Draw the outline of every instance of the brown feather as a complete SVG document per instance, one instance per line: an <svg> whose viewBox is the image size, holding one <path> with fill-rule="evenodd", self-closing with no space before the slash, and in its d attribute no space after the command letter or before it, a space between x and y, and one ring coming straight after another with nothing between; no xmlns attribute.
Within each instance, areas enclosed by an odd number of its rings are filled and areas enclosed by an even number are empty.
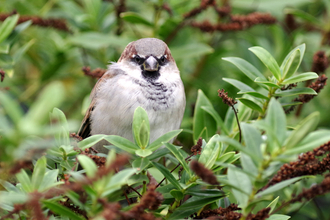
<svg viewBox="0 0 330 220"><path fill-rule="evenodd" d="M102 84L108 79L114 76L116 74L113 74L108 71L98 80L93 89L91 93L90 98L92 100L90 105L84 117L79 130L78 133L78 135L84 139L90 136L91 136L91 115L93 110L96 103L96 97L97 91L99 88L101 84Z"/></svg>

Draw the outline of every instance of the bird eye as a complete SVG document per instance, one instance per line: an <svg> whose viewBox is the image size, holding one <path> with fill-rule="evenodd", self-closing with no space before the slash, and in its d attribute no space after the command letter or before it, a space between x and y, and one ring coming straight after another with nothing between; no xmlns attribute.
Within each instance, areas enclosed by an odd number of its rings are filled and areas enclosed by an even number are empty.
<svg viewBox="0 0 330 220"><path fill-rule="evenodd" d="M136 55L134 58L134 59L136 63L140 63L141 59L140 56Z"/></svg>
<svg viewBox="0 0 330 220"><path fill-rule="evenodd" d="M160 59L161 64L165 64L166 61L166 57L164 56L163 55Z"/></svg>

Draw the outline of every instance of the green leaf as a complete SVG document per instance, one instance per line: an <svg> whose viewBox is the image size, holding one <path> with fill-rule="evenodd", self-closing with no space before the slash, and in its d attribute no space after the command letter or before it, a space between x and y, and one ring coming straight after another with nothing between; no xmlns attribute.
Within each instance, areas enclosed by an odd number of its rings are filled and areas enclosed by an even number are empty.
<svg viewBox="0 0 330 220"><path fill-rule="evenodd" d="M138 170L138 174L139 173L147 168L150 162L150 160L146 158L138 158L132 162L132 167L137 169Z"/></svg>
<svg viewBox="0 0 330 220"><path fill-rule="evenodd" d="M238 80L227 78L223 78L223 80L231 84L235 87L241 91L247 91L245 92L250 91L254 92L256 91L249 86L242 82Z"/></svg>
<svg viewBox="0 0 330 220"><path fill-rule="evenodd" d="M86 138L78 143L78 147L82 150L84 150L93 146L100 141L104 139L105 139L106 136L101 134L97 134L99 135L93 135L87 138Z"/></svg>
<svg viewBox="0 0 330 220"><path fill-rule="evenodd" d="M251 109L260 112L258 113L263 113L263 111L261 107L259 105L252 101L248 99L244 98L237 98L240 102Z"/></svg>
<svg viewBox="0 0 330 220"><path fill-rule="evenodd" d="M236 94L244 94L242 95L246 94L254 97L268 100L269 98L266 96L258 92L252 91L241 91Z"/></svg>
<svg viewBox="0 0 330 220"><path fill-rule="evenodd" d="M284 145L286 146L286 149L288 149L296 147L297 145L307 134L315 129L319 121L320 116L318 112L314 112L308 116L302 121L298 124L296 128L292 131L290 135L286 140Z"/></svg>
<svg viewBox="0 0 330 220"><path fill-rule="evenodd" d="M133 168L129 168L127 169L122 170L118 173L117 173L111 177L110 181L107 183L106 187L101 189L102 191L101 197L106 197L110 195L112 193L116 191L121 189L121 187L128 184L128 182L129 178L137 172L137 169Z"/></svg>
<svg viewBox="0 0 330 220"><path fill-rule="evenodd" d="M57 181L58 173L59 170L50 170L46 172L42 181L39 187L39 191L41 192L47 190L52 187L62 184L64 184L65 183L61 181Z"/></svg>
<svg viewBox="0 0 330 220"><path fill-rule="evenodd" d="M253 126L249 124L245 123L241 123L241 127L243 139L245 141L245 145L248 151L255 155L260 160L258 160L259 162L262 158L261 148L262 140L260 132Z"/></svg>
<svg viewBox="0 0 330 220"><path fill-rule="evenodd" d="M295 89L287 90L283 90L285 91L279 90L277 90L274 95L275 96L285 97L290 96L298 95L302 94L313 95L317 95L317 94L313 89L309 88L293 88Z"/></svg>
<svg viewBox="0 0 330 220"><path fill-rule="evenodd" d="M134 154L136 150L140 150L140 148L136 145L130 141L126 139L119 136L113 135L107 135L103 137L106 140L117 147L129 153Z"/></svg>
<svg viewBox="0 0 330 220"><path fill-rule="evenodd" d="M134 12L122 12L120 15L121 18L126 21L133 24L142 24L146 25L150 27L153 27L153 24L146 19L144 18L140 15Z"/></svg>
<svg viewBox="0 0 330 220"><path fill-rule="evenodd" d="M140 150L136 150L135 153L137 155L144 158L152 154L152 151L149 149L138 149Z"/></svg>
<svg viewBox="0 0 330 220"><path fill-rule="evenodd" d="M86 219L72 211L68 208L63 205L61 205L54 201L45 200L41 202L53 212L61 216L65 216L69 218L69 219L76 220L84 220Z"/></svg>
<svg viewBox="0 0 330 220"><path fill-rule="evenodd" d="M5 111L5 112L14 123L16 125L19 123L23 116L23 112L20 107L17 101L14 101L11 97L10 99L9 95L3 92L0 92L0 100L1 106Z"/></svg>
<svg viewBox="0 0 330 220"><path fill-rule="evenodd" d="M268 219L267 217L267 220L287 220L291 218L290 216L279 214L275 214L271 215Z"/></svg>
<svg viewBox="0 0 330 220"><path fill-rule="evenodd" d="M315 25L318 27L322 27L322 23L321 20L318 19L310 14L306 13L306 12L299 9L295 9L291 8L289 9L285 9L285 13L287 14L291 14L301 18L306 21Z"/></svg>
<svg viewBox="0 0 330 220"><path fill-rule="evenodd" d="M58 132L54 135L57 143L57 146L66 145L70 145L69 128L65 115L62 111L57 108L54 108L52 112L50 114L50 120L53 128L55 129L57 128L58 130ZM59 125L61 129L58 129L58 127Z"/></svg>
<svg viewBox="0 0 330 220"><path fill-rule="evenodd" d="M301 177L296 177L291 179L285 180L269 187L266 189L260 192L255 195L255 198L259 198L266 195L274 193L295 182L300 180L304 178L306 178L306 176L299 176Z"/></svg>
<svg viewBox="0 0 330 220"><path fill-rule="evenodd" d="M276 61L272 55L262 47L256 46L257 47L252 47L248 49L255 54L263 63L272 73L277 80L280 81L281 79L281 71Z"/></svg>
<svg viewBox="0 0 330 220"><path fill-rule="evenodd" d="M35 165L31 180L32 185L33 189L38 190L40 185L41 185L43 179L46 171L47 160L45 156L44 156L39 159L38 160Z"/></svg>
<svg viewBox="0 0 330 220"><path fill-rule="evenodd" d="M186 217L191 215L192 213L196 212L203 207L218 200L223 197L225 196L223 195L219 196L206 198L204 197L199 197L193 196L195 197L190 198L186 201L173 212L168 219L170 220L174 220L186 218Z"/></svg>
<svg viewBox="0 0 330 220"><path fill-rule="evenodd" d="M145 149L147 147L150 137L150 126L147 112L141 107L137 107L134 112L132 128L135 141L137 144L141 149Z"/></svg>
<svg viewBox="0 0 330 220"><path fill-rule="evenodd" d="M3 187L3 188L9 192L13 192L20 193L20 191L17 187L16 189L16 186L6 181L0 179L0 183Z"/></svg>
<svg viewBox="0 0 330 220"><path fill-rule="evenodd" d="M25 171L26 170L21 169L21 171L20 172L16 174L16 177L18 181L21 185L23 190L28 193L33 191L34 190L30 179L28 175Z"/></svg>
<svg viewBox="0 0 330 220"><path fill-rule="evenodd" d="M166 147L167 148L168 148L180 163L183 166L184 170L189 174L190 178L192 174L190 169L183 156L179 150L172 144L168 143L164 143Z"/></svg>
<svg viewBox="0 0 330 220"><path fill-rule="evenodd" d="M47 85L40 93L36 101L34 101L27 114L24 119L24 123L31 125L32 124L41 124L49 120L49 112L51 112L52 111L54 107L59 106L60 104L64 99L65 91L64 87L62 83L58 81L56 81ZM30 128L26 128L26 132L29 133Z"/></svg>
<svg viewBox="0 0 330 220"><path fill-rule="evenodd" d="M212 104L201 90L198 90L198 95L195 107L194 115L193 120L193 137L195 144L199 138L200 137L202 137L202 139L208 140L210 136L211 136L216 133L216 123L213 118L212 116L211 116L206 112L202 109L202 106L208 106L213 107Z"/></svg>
<svg viewBox="0 0 330 220"><path fill-rule="evenodd" d="M252 158L247 155L246 154L241 152L241 157L240 161L243 169L243 171L247 172L251 175L249 176L257 177L258 173L258 169L254 162L253 162Z"/></svg>
<svg viewBox="0 0 330 220"><path fill-rule="evenodd" d="M237 150L238 150L245 153L246 154L250 157L257 161L259 160L259 157L257 155L250 151L246 147L242 146L239 142L234 139L230 138L226 136L221 136L221 134L218 138L218 141L220 141L224 143L229 145Z"/></svg>
<svg viewBox="0 0 330 220"><path fill-rule="evenodd" d="M318 75L316 73L312 72L305 72L307 73L303 73L298 75L291 76L291 77L284 80L281 84L290 84L304 81L313 79L318 78Z"/></svg>
<svg viewBox="0 0 330 220"><path fill-rule="evenodd" d="M20 35L21 37L21 33L29 27L33 23L32 20L28 20L28 21L18 24L16 26L9 36L8 37L5 42L10 44L12 45L18 41L19 37Z"/></svg>
<svg viewBox="0 0 330 220"><path fill-rule="evenodd" d="M305 51L305 44L302 44L298 46L291 51L289 53L285 58L282 63L280 68L283 74L283 79L287 79L293 75L297 70L300 65L304 55Z"/></svg>
<svg viewBox="0 0 330 220"><path fill-rule="evenodd" d="M261 84L271 87L277 88L281 88L280 86L273 82L269 81L264 81L262 78L261 80L258 76L258 78L256 78L255 82L259 84Z"/></svg>
<svg viewBox="0 0 330 220"><path fill-rule="evenodd" d="M249 178L245 173L240 171L236 169L232 169L230 166L228 169L228 179L230 183L238 188L242 189L245 193L243 193L235 189L232 189L233 194L237 200L239 205L242 207L245 207L249 204L247 204L249 197L248 195L250 195L252 191L252 186L251 182Z"/></svg>
<svg viewBox="0 0 330 220"><path fill-rule="evenodd" d="M223 163L227 161L229 159L233 157L236 153L237 152L231 151L226 153L225 153L219 157L217 158L216 162L220 162Z"/></svg>
<svg viewBox="0 0 330 220"><path fill-rule="evenodd" d="M157 139L147 146L146 149L148 149L152 151L154 151L156 150L163 145L163 142L168 142L174 138L183 131L182 130L182 129L178 130L175 130L168 132Z"/></svg>
<svg viewBox="0 0 330 220"><path fill-rule="evenodd" d="M13 59L14 63L17 63L27 50L34 44L35 40L33 39L31 40L27 43L22 46L17 50L13 56Z"/></svg>
<svg viewBox="0 0 330 220"><path fill-rule="evenodd" d="M256 68L251 64L245 60L237 57L228 57L224 58L221 58L224 60L230 62L236 66L238 68L249 78L253 81L258 77L265 80L266 79L258 69Z"/></svg>
<svg viewBox="0 0 330 220"><path fill-rule="evenodd" d="M193 188L189 188L184 192L187 194L193 196L197 196L202 198L203 197L208 198L213 197L224 196L224 192L217 189L207 189Z"/></svg>
<svg viewBox="0 0 330 220"><path fill-rule="evenodd" d="M201 154L198 161L199 162L205 165L206 168L211 169L219 155L220 151L220 147L218 141L218 139L219 135L214 135L209 141L206 145L202 150Z"/></svg>
<svg viewBox="0 0 330 220"><path fill-rule="evenodd" d="M19 16L20 15L16 14L9 17L7 17L0 27L0 43L2 43L10 34L14 29L17 23Z"/></svg>
<svg viewBox="0 0 330 220"><path fill-rule="evenodd" d="M268 212L271 213L272 213L276 206L278 202L279 198L279 196L275 198L266 208L270 207L272 209Z"/></svg>
<svg viewBox="0 0 330 220"><path fill-rule="evenodd" d="M280 144L284 144L283 143L286 137L286 116L280 103L274 98L272 98L269 104L266 115L265 120L268 124L272 131L274 135L274 137L276 137Z"/></svg>
<svg viewBox="0 0 330 220"><path fill-rule="evenodd" d="M227 135L229 135L229 132L222 119L220 116L213 107L214 106L202 106L201 109L202 109L211 115L216 122L217 123L217 127L220 127L221 128L221 132L223 132Z"/></svg>
<svg viewBox="0 0 330 220"><path fill-rule="evenodd" d="M71 37L68 37L67 40L72 44L86 48L96 50L101 48L110 47L116 47L120 46L125 47L131 40L124 37L118 37L114 35L112 35L96 32L86 32L84 33L78 33Z"/></svg>
<svg viewBox="0 0 330 220"><path fill-rule="evenodd" d="M158 149L158 150L154 152L150 155L147 157L146 158L150 160L152 160L160 158L170 153L170 151L166 148L161 148L163 149Z"/></svg>
<svg viewBox="0 0 330 220"><path fill-rule="evenodd" d="M155 162L151 162L153 166L159 170L169 182L173 184L178 190L182 190L183 189L181 185L179 184L178 180L176 180L174 176L169 172L167 168L160 164Z"/></svg>
<svg viewBox="0 0 330 220"><path fill-rule="evenodd" d="M77 158L79 162L86 172L87 176L90 177L94 177L98 169L96 165L92 159L85 155L78 155Z"/></svg>
<svg viewBox="0 0 330 220"><path fill-rule="evenodd" d="M289 155L294 155L305 152L310 151L328 142L329 140L330 142L330 131L328 130L319 130L312 132L308 133L306 137L294 147L285 151L284 150L284 154Z"/></svg>
<svg viewBox="0 0 330 220"><path fill-rule="evenodd" d="M182 191L180 190L174 189L170 191L170 194L177 200L182 200L184 197L184 195Z"/></svg>
<svg viewBox="0 0 330 220"><path fill-rule="evenodd" d="M175 47L171 47L171 53L176 62L183 60L191 59L194 58L199 57L203 55L209 54L214 52L214 49L210 46L208 44L197 42L193 42L195 43L190 43L183 45L182 45Z"/></svg>
<svg viewBox="0 0 330 220"><path fill-rule="evenodd" d="M0 45L0 53L4 54L8 54L10 50L10 44L8 43L5 44L5 43L1 44Z"/></svg>

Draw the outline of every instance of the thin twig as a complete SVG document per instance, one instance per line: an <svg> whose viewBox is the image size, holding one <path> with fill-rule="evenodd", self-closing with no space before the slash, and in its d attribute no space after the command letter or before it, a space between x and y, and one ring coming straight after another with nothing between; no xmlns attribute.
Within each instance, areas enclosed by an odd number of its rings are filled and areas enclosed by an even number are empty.
<svg viewBox="0 0 330 220"><path fill-rule="evenodd" d="M242 134L240 125L238 117L237 112L234 106L231 106L234 112L237 123L239 130L239 141L241 144L241 138Z"/></svg>
<svg viewBox="0 0 330 220"><path fill-rule="evenodd" d="M142 196L137 190L130 186L129 187L130 189L137 193L139 197L143 197Z"/></svg>

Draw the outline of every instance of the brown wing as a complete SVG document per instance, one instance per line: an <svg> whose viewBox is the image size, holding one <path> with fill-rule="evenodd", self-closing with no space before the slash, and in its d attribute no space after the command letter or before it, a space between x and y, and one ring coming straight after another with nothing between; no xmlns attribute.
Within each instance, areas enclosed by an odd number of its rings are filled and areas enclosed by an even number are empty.
<svg viewBox="0 0 330 220"><path fill-rule="evenodd" d="M95 102L96 104L97 91L102 83L104 83L107 78L109 78L109 73L105 73L97 82L94 87L91 93L90 97L92 100L90 105L85 115L79 130L78 133L78 135L84 139L90 136L91 136L91 116L93 109L94 111Z"/></svg>
<svg viewBox="0 0 330 220"><path fill-rule="evenodd" d="M95 98L91 103L91 104L88 109L85 115L79 130L78 133L78 135L84 139L90 136L91 136L91 119L90 117L92 112L94 108L95 100L94 102Z"/></svg>

